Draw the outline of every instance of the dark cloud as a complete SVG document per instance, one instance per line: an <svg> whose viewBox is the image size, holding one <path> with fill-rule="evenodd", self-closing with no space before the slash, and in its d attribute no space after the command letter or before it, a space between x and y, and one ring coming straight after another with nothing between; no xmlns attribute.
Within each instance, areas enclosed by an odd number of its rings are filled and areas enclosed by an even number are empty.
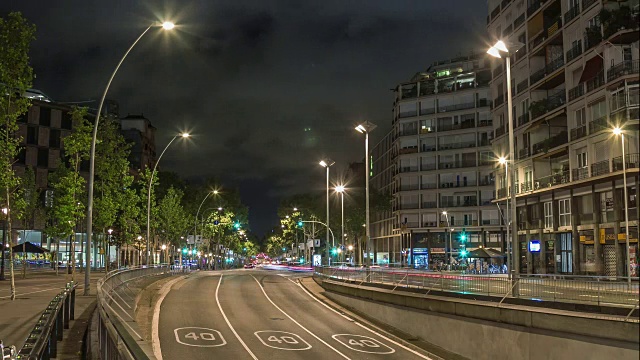
<svg viewBox="0 0 640 360"><path fill-rule="evenodd" d="M214 1L205 0L109 1L70 0L59 2L34 0L18 2L0 2L0 12L18 10L37 25L37 39L30 54L36 74L35 86L59 101L95 99L99 97L114 67L135 38L153 21L174 18L180 26L171 34L153 28L133 50L117 74L108 95L119 102L122 114L143 112L158 129L157 145L162 148L177 131L189 129L196 135L188 145L175 147L164 156L162 166L193 180L217 175L232 185L239 185L250 207L255 229L265 231L275 220L275 205L280 196L324 187L324 173L316 161L328 155L338 162L337 171L364 157L363 138L352 129L355 123L367 119L380 126L372 135L373 144L391 127L392 87L437 60L464 54L483 45L487 2L475 0L442 1L378 0L343 1L254 0Z"/></svg>

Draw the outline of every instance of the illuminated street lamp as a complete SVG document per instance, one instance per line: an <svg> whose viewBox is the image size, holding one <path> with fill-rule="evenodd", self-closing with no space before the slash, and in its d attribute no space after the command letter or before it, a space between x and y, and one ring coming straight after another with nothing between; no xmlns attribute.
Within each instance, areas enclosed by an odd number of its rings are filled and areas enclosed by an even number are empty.
<svg viewBox="0 0 640 360"><path fill-rule="evenodd" d="M345 189L344 185L339 185L335 187L335 191L340 194L341 200L341 232L340 245L344 244L344 195Z"/></svg>
<svg viewBox="0 0 640 360"><path fill-rule="evenodd" d="M509 279L511 276L511 271L512 267L511 260L511 250L514 244L512 243L510 233L511 229L509 220L511 216L509 210L509 199L507 199L506 204L506 213L507 215L505 219L506 233L506 245L507 249L505 249L507 256L507 272ZM507 192L509 192L509 178L510 176L508 168L508 160L503 156L498 159L499 164L503 165L505 168L505 178L507 181L506 188L507 186ZM516 204L512 202L511 207L515 208Z"/></svg>
<svg viewBox="0 0 640 360"><path fill-rule="evenodd" d="M366 120L364 123L358 125L355 129L357 131L365 134L365 199L366 204L365 222L366 246L371 246L369 245L370 239L370 220L369 179L370 175L369 152L368 147L369 141L369 133L374 130L378 126ZM360 249L360 256L362 256L362 249ZM373 259L368 260L372 261Z"/></svg>
<svg viewBox="0 0 640 360"><path fill-rule="evenodd" d="M326 236L327 260L327 264L330 265L330 259L329 236L329 168L336 163L335 162L327 159L328 160L322 160L318 163L322 166L326 168L326 222L327 232Z"/></svg>
<svg viewBox="0 0 640 360"><path fill-rule="evenodd" d="M207 194L202 201L199 206L195 217L194 226L194 246L197 232L197 222L199 213L201 208L208 197L213 194L213 195L217 195L220 193L219 192L216 188L215 190L208 192ZM222 209L220 206L218 209L220 212Z"/></svg>
<svg viewBox="0 0 640 360"><path fill-rule="evenodd" d="M87 268L85 273L84 286L84 296L89 295L90 289L90 271L91 255L92 233L92 221L93 197L95 170L95 152L99 120L103 105L110 86L119 68L129 53L146 33L153 27L160 25L154 22L142 32L125 53L117 65L110 78L104 91L97 109L92 136L90 152L90 160L88 186L87 219L86 258ZM170 22L165 22L161 24L163 29L168 30L173 29L175 25Z"/></svg>
<svg viewBox="0 0 640 360"><path fill-rule="evenodd" d="M511 241L511 248L513 252L512 258L514 262L512 269L517 277L519 270L519 246L517 246L516 209L516 193L515 189L512 185L515 180L515 157L514 130L512 103L510 59L510 55L518 51L524 44L520 43L509 43L499 40L486 52L495 58L502 58L502 54L506 54L505 58L506 62L506 77L507 99L508 126L509 130L508 134L509 144L509 155L508 159L512 162L511 172L507 174L507 188L511 201L511 211L510 215L511 223L511 238L508 240ZM514 286L514 293L517 294L518 289Z"/></svg>
<svg viewBox="0 0 640 360"><path fill-rule="evenodd" d="M621 138L622 157L623 177L623 185L624 189L623 193L624 197L625 221L625 231L626 259L627 277L628 285L631 286L631 271L629 241L629 226L628 203L627 176L626 175L626 165L624 135L623 130L619 127L615 127L612 131L615 136L620 136Z"/></svg>

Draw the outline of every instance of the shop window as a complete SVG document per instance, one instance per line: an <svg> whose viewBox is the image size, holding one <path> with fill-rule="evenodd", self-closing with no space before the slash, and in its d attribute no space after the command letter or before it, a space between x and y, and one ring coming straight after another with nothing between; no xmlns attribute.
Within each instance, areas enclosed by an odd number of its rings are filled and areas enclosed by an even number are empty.
<svg viewBox="0 0 640 360"><path fill-rule="evenodd" d="M559 212L558 216L559 220L559 226L571 226L571 206L570 199L564 199L558 201Z"/></svg>
<svg viewBox="0 0 640 360"><path fill-rule="evenodd" d="M553 226L553 206L552 202L545 202L544 205L544 227L547 228L552 228Z"/></svg>

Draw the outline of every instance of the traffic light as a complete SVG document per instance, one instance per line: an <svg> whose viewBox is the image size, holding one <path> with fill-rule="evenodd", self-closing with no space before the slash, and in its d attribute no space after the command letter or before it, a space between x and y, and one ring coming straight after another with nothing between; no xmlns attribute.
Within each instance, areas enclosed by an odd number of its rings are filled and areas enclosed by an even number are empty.
<svg viewBox="0 0 640 360"><path fill-rule="evenodd" d="M237 223L234 223L233 227L237 230L239 230L241 226L239 222L235 222Z"/></svg>
<svg viewBox="0 0 640 360"><path fill-rule="evenodd" d="M460 257L462 258L466 258L467 254L468 256L468 251L466 249L462 249L460 252Z"/></svg>
<svg viewBox="0 0 640 360"><path fill-rule="evenodd" d="M297 227L301 228L303 227L303 223L301 219L299 219L299 221L297 223Z"/></svg>
<svg viewBox="0 0 640 360"><path fill-rule="evenodd" d="M336 255L338 251L337 250L336 248L332 248L331 251L332 254L335 255Z"/></svg>
<svg viewBox="0 0 640 360"><path fill-rule="evenodd" d="M183 253L187 253L188 248L187 250L187 248L183 248L182 251Z"/></svg>

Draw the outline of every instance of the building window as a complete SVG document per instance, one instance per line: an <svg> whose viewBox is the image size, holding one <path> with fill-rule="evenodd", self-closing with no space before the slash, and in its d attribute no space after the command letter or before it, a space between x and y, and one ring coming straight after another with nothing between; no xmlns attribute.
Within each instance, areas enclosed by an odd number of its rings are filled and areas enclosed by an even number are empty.
<svg viewBox="0 0 640 360"><path fill-rule="evenodd" d="M585 168L588 166L587 163L587 152L586 148L581 149L577 150L577 168Z"/></svg>
<svg viewBox="0 0 640 360"><path fill-rule="evenodd" d="M586 125L586 117L585 108L578 109L580 110L575 111L575 118L576 128L579 128Z"/></svg>
<svg viewBox="0 0 640 360"><path fill-rule="evenodd" d="M26 160L26 148L22 147L21 147L17 158L17 163L20 164L24 165Z"/></svg>
<svg viewBox="0 0 640 360"><path fill-rule="evenodd" d="M38 149L37 158L37 166L40 167L48 168L48 163L49 153L48 149L44 148L42 149Z"/></svg>
<svg viewBox="0 0 640 360"><path fill-rule="evenodd" d="M64 129L68 130L72 130L72 121L71 114L67 112L63 112L62 114L61 123L61 128Z"/></svg>
<svg viewBox="0 0 640 360"><path fill-rule="evenodd" d="M37 145L38 141L38 127L36 126L28 126L27 131L27 138L26 140L27 144Z"/></svg>
<svg viewBox="0 0 640 360"><path fill-rule="evenodd" d="M613 221L613 215L614 206L613 193L612 191L600 192L600 202L601 222Z"/></svg>
<svg viewBox="0 0 640 360"><path fill-rule="evenodd" d="M547 228L552 228L553 226L553 209L552 202L545 202L544 205L544 227Z"/></svg>
<svg viewBox="0 0 640 360"><path fill-rule="evenodd" d="M24 113L19 115L17 121L17 122L22 123L27 123L28 119L28 111Z"/></svg>
<svg viewBox="0 0 640 360"><path fill-rule="evenodd" d="M60 148L60 130L56 129L51 129L50 132L49 146L52 148Z"/></svg>
<svg viewBox="0 0 640 360"><path fill-rule="evenodd" d="M564 199L558 201L559 209L559 226L571 226L571 206L570 199Z"/></svg>
<svg viewBox="0 0 640 360"><path fill-rule="evenodd" d="M43 126L50 126L51 122L51 108L40 107L40 111L39 124Z"/></svg>
<svg viewBox="0 0 640 360"><path fill-rule="evenodd" d="M591 120L596 120L605 117L607 114L606 103L604 100L595 104L590 107L591 113Z"/></svg>

